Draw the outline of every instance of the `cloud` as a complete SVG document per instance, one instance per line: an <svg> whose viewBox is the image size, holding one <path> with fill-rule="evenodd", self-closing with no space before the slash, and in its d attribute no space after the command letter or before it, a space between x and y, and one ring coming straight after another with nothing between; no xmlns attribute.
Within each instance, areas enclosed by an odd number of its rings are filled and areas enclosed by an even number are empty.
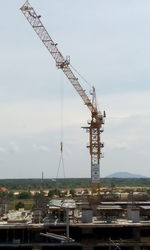
<svg viewBox="0 0 150 250"><path fill-rule="evenodd" d="M48 146L44 145L40 145L34 144L33 147L34 150L37 151L44 152L48 152L50 149L49 150Z"/></svg>
<svg viewBox="0 0 150 250"><path fill-rule="evenodd" d="M60 121L61 117L60 112L60 104L58 100L54 101L54 100L49 101L39 100L33 101L25 100L27 101L22 101L7 103L8 104L3 103L0 108L0 115L1 125L0 136L8 136L28 134L35 134L40 133L46 130L58 129L60 132ZM69 126L76 125L80 127L80 122L84 121L85 122L89 116L88 110L82 103L82 101L79 102L78 99L71 99L69 98L65 100L65 106L63 110L64 113L63 118L64 126Z"/></svg>
<svg viewBox="0 0 150 250"><path fill-rule="evenodd" d="M6 153L6 148L1 146L0 149L0 153Z"/></svg>
<svg viewBox="0 0 150 250"><path fill-rule="evenodd" d="M118 144L114 145L113 149L116 150L128 150L129 148L129 146L123 143L116 143Z"/></svg>
<svg viewBox="0 0 150 250"><path fill-rule="evenodd" d="M11 153L15 153L19 152L19 148L17 144L14 142L10 142L8 146L8 151Z"/></svg>

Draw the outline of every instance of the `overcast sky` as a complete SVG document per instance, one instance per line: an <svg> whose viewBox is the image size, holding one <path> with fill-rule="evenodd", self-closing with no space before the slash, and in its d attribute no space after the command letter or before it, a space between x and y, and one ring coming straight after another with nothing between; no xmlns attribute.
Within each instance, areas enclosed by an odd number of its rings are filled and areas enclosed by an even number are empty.
<svg viewBox="0 0 150 250"><path fill-rule="evenodd" d="M150 71L150 0L78 0L74 1L66 0L31 0L30 2L41 17L43 23L65 58L68 54L71 58L71 63L90 84L95 86L100 110L106 110L107 116L102 137L105 144L104 157L101 161L101 176L106 176L114 172L123 171L150 176ZM66 177L90 177L90 157L87 148L88 134L80 128L86 125L90 115L89 111L64 75L56 67L53 59L20 11L20 7L24 4L23 0L6 0L1 2L0 28L1 32L0 61L0 178L32 178L41 177L43 170L45 178L55 178L59 163L60 156L61 126L61 97L63 88L63 133L64 151L63 155ZM81 79L81 84L89 95L90 88ZM60 166L59 177L64 177L62 165Z"/></svg>

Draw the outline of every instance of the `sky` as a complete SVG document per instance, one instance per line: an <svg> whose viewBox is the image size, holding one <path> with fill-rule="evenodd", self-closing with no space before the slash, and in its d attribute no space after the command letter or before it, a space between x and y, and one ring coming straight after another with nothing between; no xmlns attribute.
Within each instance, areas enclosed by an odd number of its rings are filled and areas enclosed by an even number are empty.
<svg viewBox="0 0 150 250"><path fill-rule="evenodd" d="M130 0L78 0L74 1L66 0L30 0L30 3L41 17L42 21L53 40L57 43L59 49L65 57L69 55L73 66L96 90L98 104L101 111L105 110L107 115L102 136L104 144L104 157L101 161L101 176L104 177L115 172L129 172L150 177L150 88L150 33L149 29L150 19L150 0ZM43 172L45 178L55 178L61 158L60 145L61 140L64 146L63 158L66 177L90 177L90 156L86 146L88 142L88 135L81 127L86 125L90 117L90 113L78 94L60 70L56 69L55 62L21 12L20 7L24 4L23 0L6 0L1 2L0 28L1 32L0 49L0 178L41 178ZM90 87L77 75L81 84L90 97ZM61 161L58 177L64 177L63 166Z"/></svg>

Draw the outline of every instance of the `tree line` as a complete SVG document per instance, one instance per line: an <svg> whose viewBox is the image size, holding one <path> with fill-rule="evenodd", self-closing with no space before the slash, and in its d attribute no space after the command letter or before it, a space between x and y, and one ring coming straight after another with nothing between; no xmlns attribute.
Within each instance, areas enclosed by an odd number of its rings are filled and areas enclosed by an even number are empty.
<svg viewBox="0 0 150 250"><path fill-rule="evenodd" d="M38 179L34 178L36 179L1 179L0 182L0 188L6 187L9 190L29 190L27 191L34 190L53 189L54 187L60 189L64 189L85 188L89 188L91 185L90 178L68 178L62 179L64 178L54 179L43 179L45 180ZM150 178L101 178L101 187L108 187L108 188L113 186L120 187L126 187L124 186L133 187L146 187L150 186Z"/></svg>

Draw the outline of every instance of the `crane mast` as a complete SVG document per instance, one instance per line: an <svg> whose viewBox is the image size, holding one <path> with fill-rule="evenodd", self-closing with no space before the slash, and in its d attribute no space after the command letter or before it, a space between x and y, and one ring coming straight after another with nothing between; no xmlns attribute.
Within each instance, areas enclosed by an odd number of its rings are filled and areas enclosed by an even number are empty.
<svg viewBox="0 0 150 250"><path fill-rule="evenodd" d="M82 127L85 128L89 133L89 144L87 147L89 148L91 157L91 182L94 183L99 183L100 181L100 158L102 158L101 148L104 146L100 139L100 135L103 131L102 126L104 123L104 119L105 115L104 115L98 110L96 100L96 94L94 86L91 93L92 97L92 100L88 97L85 91L80 84L78 79L74 74L70 66L70 62L68 59L64 58L60 51L59 51L57 47L57 43L54 42L45 28L43 24L40 19L41 17L42 16L38 15L30 4L28 0L27 0L23 6L22 5L21 10L32 27L39 37L47 49L54 59L56 63L57 68L62 70L68 79L82 99L85 105L87 106L91 113L91 121L89 122L87 127Z"/></svg>

